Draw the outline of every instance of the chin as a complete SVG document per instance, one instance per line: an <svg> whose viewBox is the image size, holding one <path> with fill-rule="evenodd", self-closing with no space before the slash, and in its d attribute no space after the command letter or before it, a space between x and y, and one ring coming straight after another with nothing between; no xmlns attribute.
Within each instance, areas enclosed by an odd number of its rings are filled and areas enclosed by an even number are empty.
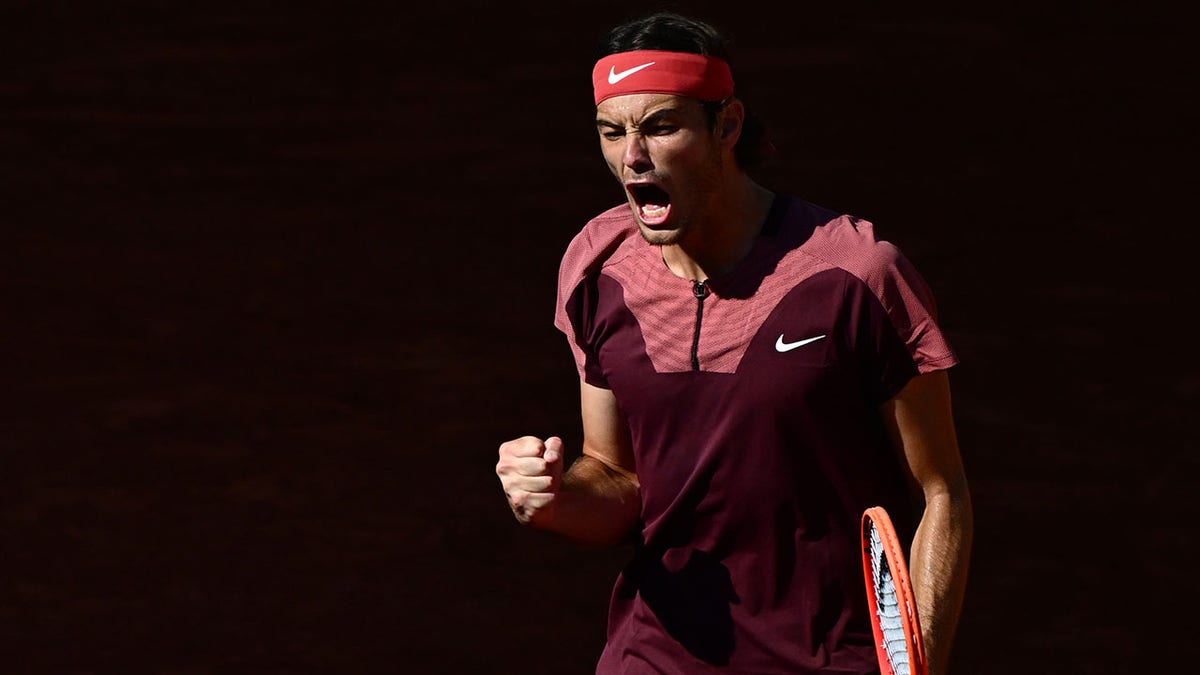
<svg viewBox="0 0 1200 675"><path fill-rule="evenodd" d="M683 239L686 230L682 228L666 228L660 227L652 228L644 224L639 221L639 230L644 239L649 243L653 245L671 245L676 244Z"/></svg>

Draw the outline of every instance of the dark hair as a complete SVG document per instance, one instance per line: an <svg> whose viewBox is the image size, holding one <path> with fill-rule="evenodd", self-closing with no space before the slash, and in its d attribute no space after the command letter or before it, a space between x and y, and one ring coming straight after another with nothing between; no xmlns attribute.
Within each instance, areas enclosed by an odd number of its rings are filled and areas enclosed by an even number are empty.
<svg viewBox="0 0 1200 675"><path fill-rule="evenodd" d="M730 40L713 26L705 22L671 12L658 12L616 26L601 38L597 47L597 60L615 53L640 50L658 50L702 54L730 62ZM769 153L770 143L765 125L747 110L741 135L735 148L735 155L739 165L745 168L760 164ZM703 102L705 111L714 130L724 102Z"/></svg>

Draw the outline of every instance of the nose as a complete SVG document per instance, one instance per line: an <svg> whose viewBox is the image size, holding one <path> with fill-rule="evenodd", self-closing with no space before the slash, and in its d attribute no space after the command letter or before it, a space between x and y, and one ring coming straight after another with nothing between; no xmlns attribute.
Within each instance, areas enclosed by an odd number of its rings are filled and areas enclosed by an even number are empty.
<svg viewBox="0 0 1200 675"><path fill-rule="evenodd" d="M622 161L625 166L637 173L641 173L653 168L644 136L639 133L630 133L625 136L626 141Z"/></svg>

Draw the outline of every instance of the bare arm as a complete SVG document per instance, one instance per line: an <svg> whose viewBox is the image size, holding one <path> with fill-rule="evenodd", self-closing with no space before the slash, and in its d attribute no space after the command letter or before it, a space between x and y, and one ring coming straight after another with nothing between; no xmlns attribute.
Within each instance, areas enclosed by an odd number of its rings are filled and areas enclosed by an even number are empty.
<svg viewBox="0 0 1200 675"><path fill-rule="evenodd" d="M636 524L640 511L639 490L628 429L611 391L581 383L581 411L584 435L583 455L564 473L562 440L552 436L544 442L532 437L517 439L501 446L497 471L514 514L520 522L567 536L580 542L602 544L617 543L629 535Z"/></svg>
<svg viewBox="0 0 1200 675"><path fill-rule="evenodd" d="M944 370L917 376L896 396L880 408L891 439L924 499L925 509L915 535L909 563L931 675L944 675L948 666L950 652L964 597L973 533L973 518L970 496L958 446L952 415L949 382Z"/></svg>

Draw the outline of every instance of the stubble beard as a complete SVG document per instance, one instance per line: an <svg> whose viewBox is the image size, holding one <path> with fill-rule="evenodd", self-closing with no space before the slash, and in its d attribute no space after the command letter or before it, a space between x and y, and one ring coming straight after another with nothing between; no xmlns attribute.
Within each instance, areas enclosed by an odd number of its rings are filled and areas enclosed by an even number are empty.
<svg viewBox="0 0 1200 675"><path fill-rule="evenodd" d="M646 242L652 245L661 246L673 245L678 243L683 240L688 231L688 223L685 221L679 223L676 227L664 230L655 230L639 222L639 231Z"/></svg>
<svg viewBox="0 0 1200 675"><path fill-rule="evenodd" d="M689 233L694 220L699 214L696 210L696 205L693 200L692 208L694 212L690 215L680 216L678 222L672 227L668 229L654 229L647 226L636 216L637 204L632 205L635 211L635 217L638 221L639 230L645 241L652 245L667 246L681 243ZM714 152L712 157L713 163L708 170L703 172L692 181L696 187L695 194L712 195L717 190L724 163L718 152Z"/></svg>

